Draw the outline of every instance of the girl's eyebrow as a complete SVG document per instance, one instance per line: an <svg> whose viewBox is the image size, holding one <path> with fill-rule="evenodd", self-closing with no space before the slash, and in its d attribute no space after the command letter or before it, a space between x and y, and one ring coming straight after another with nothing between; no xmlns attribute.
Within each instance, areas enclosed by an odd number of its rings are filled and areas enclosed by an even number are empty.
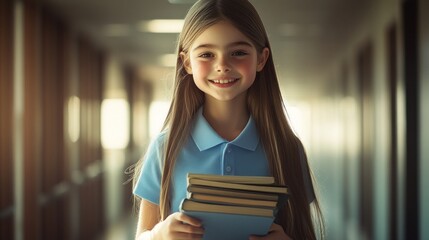
<svg viewBox="0 0 429 240"><path fill-rule="evenodd" d="M246 41L239 41L230 43L225 47L229 48L230 47L243 46L252 47L254 46L250 43ZM194 51L201 48L219 48L221 47L215 44L202 44L197 46L192 50Z"/></svg>

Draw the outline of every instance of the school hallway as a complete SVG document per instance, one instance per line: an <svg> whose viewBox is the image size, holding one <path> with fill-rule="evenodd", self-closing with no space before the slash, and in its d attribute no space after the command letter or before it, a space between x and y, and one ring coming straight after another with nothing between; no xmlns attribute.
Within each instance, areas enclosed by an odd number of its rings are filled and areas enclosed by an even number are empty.
<svg viewBox="0 0 429 240"><path fill-rule="evenodd" d="M132 192L130 167L142 157L152 138L161 128L170 104L176 59L175 48L184 17L194 0L38 0L0 0L0 240L42 240L46 239L77 240L134 240L137 220ZM249 0L259 12L267 30L285 104L290 122L306 148L326 226L326 239L333 240L415 240L429 239L429 173L429 119L429 0L330 0L320 1L298 0Z"/></svg>

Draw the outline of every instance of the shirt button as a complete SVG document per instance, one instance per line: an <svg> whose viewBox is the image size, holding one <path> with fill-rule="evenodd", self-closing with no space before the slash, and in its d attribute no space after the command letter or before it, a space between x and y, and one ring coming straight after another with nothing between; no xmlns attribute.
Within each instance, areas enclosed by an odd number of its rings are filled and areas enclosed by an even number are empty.
<svg viewBox="0 0 429 240"><path fill-rule="evenodd" d="M228 172L230 172L232 170L231 166L228 166L224 169Z"/></svg>
<svg viewBox="0 0 429 240"><path fill-rule="evenodd" d="M228 148L227 151L229 153L233 152L232 151L231 148Z"/></svg>

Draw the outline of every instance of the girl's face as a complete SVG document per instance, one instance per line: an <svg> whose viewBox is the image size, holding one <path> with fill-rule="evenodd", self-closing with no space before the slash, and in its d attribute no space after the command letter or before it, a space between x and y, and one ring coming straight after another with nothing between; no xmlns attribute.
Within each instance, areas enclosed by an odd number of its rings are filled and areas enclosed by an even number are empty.
<svg viewBox="0 0 429 240"><path fill-rule="evenodd" d="M192 75L196 86L208 96L221 101L230 101L239 98L245 98L245 93L255 80L256 72L262 70L269 55L269 51L267 47L259 55L251 40L243 34L231 24L226 21L222 21L207 28L192 44L188 52L189 56L181 55L184 60L184 65L187 72Z"/></svg>

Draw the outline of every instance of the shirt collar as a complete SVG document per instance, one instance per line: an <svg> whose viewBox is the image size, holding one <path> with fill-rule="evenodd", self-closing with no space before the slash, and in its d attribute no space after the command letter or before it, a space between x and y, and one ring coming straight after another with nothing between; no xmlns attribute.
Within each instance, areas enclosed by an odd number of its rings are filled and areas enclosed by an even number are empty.
<svg viewBox="0 0 429 240"><path fill-rule="evenodd" d="M223 143L227 143L228 141L219 136L210 125L204 117L202 113L202 106L196 114L196 118L194 126L192 130L191 135L195 143L200 151L206 150L213 147ZM254 121L252 117L250 117L248 123L238 137L229 143L248 150L254 151L259 143L259 137Z"/></svg>

